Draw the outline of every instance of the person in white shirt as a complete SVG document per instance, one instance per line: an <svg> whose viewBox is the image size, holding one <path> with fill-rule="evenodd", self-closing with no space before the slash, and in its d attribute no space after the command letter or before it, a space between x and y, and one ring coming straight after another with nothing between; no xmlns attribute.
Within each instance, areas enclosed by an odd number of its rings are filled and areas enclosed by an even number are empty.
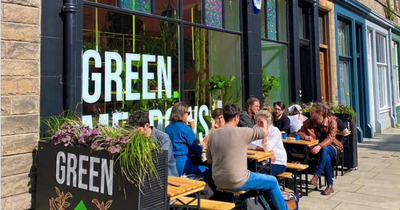
<svg viewBox="0 0 400 210"><path fill-rule="evenodd" d="M265 110L261 110L256 113L257 127L264 127L264 122L267 123L266 127L269 131L269 135L263 139L253 141L248 145L248 149L258 150L263 151L268 150L266 151L271 151L274 153L274 157L271 159L272 165L272 170L271 175L276 176L282 173L286 170L287 156L281 137L281 133L279 129L273 125L272 117L271 113Z"/></svg>
<svg viewBox="0 0 400 210"><path fill-rule="evenodd" d="M302 126L304 121L308 118L302 115L302 109L300 105L294 104L288 108L289 114L288 118L290 119L290 136L292 136L296 135L296 133Z"/></svg>

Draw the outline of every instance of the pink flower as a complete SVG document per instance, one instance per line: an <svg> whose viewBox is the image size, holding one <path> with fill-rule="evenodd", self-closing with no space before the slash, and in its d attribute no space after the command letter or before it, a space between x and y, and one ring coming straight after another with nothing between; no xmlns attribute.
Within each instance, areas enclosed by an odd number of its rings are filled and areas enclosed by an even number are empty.
<svg viewBox="0 0 400 210"><path fill-rule="evenodd" d="M108 151L112 154L118 153L121 149L120 145L116 145L114 146L110 147L109 146Z"/></svg>

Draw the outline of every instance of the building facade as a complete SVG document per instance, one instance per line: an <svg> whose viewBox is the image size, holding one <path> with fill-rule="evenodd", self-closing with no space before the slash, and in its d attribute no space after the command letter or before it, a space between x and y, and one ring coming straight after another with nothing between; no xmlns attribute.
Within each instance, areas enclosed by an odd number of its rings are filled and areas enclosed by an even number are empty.
<svg viewBox="0 0 400 210"><path fill-rule="evenodd" d="M400 31L395 25L399 24L399 1L395 0L391 6L394 19L388 22L385 10L388 6L379 0L318 0L263 0L261 8L255 8L252 0L161 0L153 1L77 0L4 0L2 6L1 52L2 78L1 90L2 108L2 194L1 201L2 209L28 209L34 206L35 178L34 160L37 142L44 134L46 127L40 124L41 120L58 115L67 109L81 113L84 121L89 124L96 118L105 123L120 123L132 110L143 109L151 112L152 123L161 129L168 124L168 112L173 103L182 100L188 102L196 127L196 133L200 140L208 131L207 116L220 99L223 103L233 102L242 106L248 97L253 96L263 100L263 76L279 78L279 89L270 92L265 99L268 105L279 99L287 104L295 102L326 101L353 106L357 114L358 137L372 137L375 132L382 132L400 121L399 58Z"/></svg>

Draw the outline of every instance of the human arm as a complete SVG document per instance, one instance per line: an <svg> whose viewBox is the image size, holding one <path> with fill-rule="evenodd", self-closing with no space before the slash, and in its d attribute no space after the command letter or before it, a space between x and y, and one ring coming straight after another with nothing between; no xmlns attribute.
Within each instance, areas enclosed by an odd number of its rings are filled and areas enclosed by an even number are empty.
<svg viewBox="0 0 400 210"><path fill-rule="evenodd" d="M270 134L269 132L268 141L266 143L269 150L267 151L271 151L277 146L278 142L282 141L281 138L281 134L277 128L275 127L274 126L271 130Z"/></svg>
<svg viewBox="0 0 400 210"><path fill-rule="evenodd" d="M320 147L323 148L330 145L336 137L337 131L337 124L336 117L335 117L331 116L333 117L328 117L328 132L325 139L321 142L319 144Z"/></svg>
<svg viewBox="0 0 400 210"><path fill-rule="evenodd" d="M310 120L311 119L307 119L303 124L303 126L297 131L297 135L301 136L300 137L300 139L305 139L303 140L311 141L316 138L316 136L315 134L310 132L310 130L314 130L312 128L312 124Z"/></svg>
<svg viewBox="0 0 400 210"><path fill-rule="evenodd" d="M183 135L185 139L189 150L189 154L199 155L202 154L202 151L204 147L204 142L201 142L200 145L197 143L196 138L192 130L188 127L186 128L185 129Z"/></svg>
<svg viewBox="0 0 400 210"><path fill-rule="evenodd" d="M207 145L206 155L207 161L208 164L212 164L212 157L211 153L212 149L211 142L210 140L210 144ZM208 136L211 136L211 132L210 135Z"/></svg>

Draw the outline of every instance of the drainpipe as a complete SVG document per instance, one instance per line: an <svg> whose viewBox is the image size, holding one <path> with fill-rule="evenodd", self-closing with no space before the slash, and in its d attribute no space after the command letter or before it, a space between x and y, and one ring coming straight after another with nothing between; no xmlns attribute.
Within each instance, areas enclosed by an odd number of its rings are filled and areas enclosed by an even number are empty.
<svg viewBox="0 0 400 210"><path fill-rule="evenodd" d="M74 111L75 107L77 106L78 102L76 98L76 67L77 63L76 58L77 32L77 0L64 0L62 10L64 17L64 51L64 57L63 64L64 62L63 79L63 86L64 96L63 107L65 110L69 110Z"/></svg>

